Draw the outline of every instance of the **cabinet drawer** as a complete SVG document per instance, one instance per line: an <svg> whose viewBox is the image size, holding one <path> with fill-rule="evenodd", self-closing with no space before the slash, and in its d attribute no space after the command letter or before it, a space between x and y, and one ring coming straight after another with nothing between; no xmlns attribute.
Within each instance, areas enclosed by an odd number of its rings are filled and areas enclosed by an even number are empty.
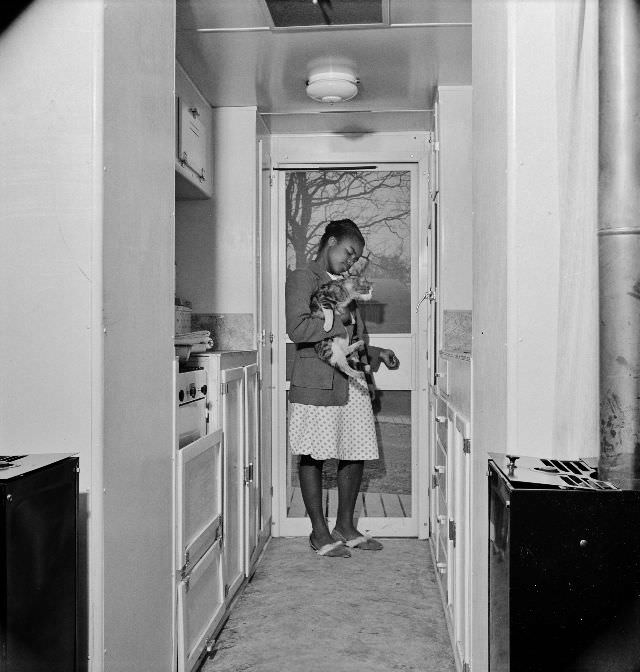
<svg viewBox="0 0 640 672"><path fill-rule="evenodd" d="M190 672L198 661L209 639L224 615L224 605L221 568L221 542L217 540L194 567L189 575L178 584L178 672Z"/></svg>
<svg viewBox="0 0 640 672"><path fill-rule="evenodd" d="M177 548L176 569L188 572L200 559L220 534L222 515L222 431L218 430L201 438L178 451L177 462Z"/></svg>

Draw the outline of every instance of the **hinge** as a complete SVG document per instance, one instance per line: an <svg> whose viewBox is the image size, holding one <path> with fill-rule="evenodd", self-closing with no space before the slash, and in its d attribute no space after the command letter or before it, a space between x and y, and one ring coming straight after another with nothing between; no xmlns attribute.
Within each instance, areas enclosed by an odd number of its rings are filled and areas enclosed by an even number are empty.
<svg viewBox="0 0 640 672"><path fill-rule="evenodd" d="M270 491L271 496L273 496L274 492L274 490L273 486L271 486Z"/></svg>
<svg viewBox="0 0 640 672"><path fill-rule="evenodd" d="M187 576L189 574L190 568L190 558L189 551L186 551L185 556L185 562L183 566L180 571L181 575L181 578L184 580Z"/></svg>
<svg viewBox="0 0 640 672"><path fill-rule="evenodd" d="M471 666L469 662L464 662L462 668L462 672L471 672Z"/></svg>
<svg viewBox="0 0 640 672"><path fill-rule="evenodd" d="M456 544L456 525L455 521L450 519L449 522L449 540L453 542L454 548Z"/></svg>
<svg viewBox="0 0 640 672"><path fill-rule="evenodd" d="M270 331L269 338L270 343L273 343L274 339L274 334L271 332Z"/></svg>
<svg viewBox="0 0 640 672"><path fill-rule="evenodd" d="M253 463L248 464L244 469L244 479L245 485L253 481Z"/></svg>
<svg viewBox="0 0 640 672"><path fill-rule="evenodd" d="M438 475L437 474L433 474L435 475L432 475L432 489L434 489L438 487L439 485Z"/></svg>
<svg viewBox="0 0 640 672"><path fill-rule="evenodd" d="M269 186L272 187L273 187L274 182L274 178L273 174L270 174L269 177Z"/></svg>
<svg viewBox="0 0 640 672"><path fill-rule="evenodd" d="M463 453L468 454L470 454L471 450L471 440L468 438L464 438L463 441Z"/></svg>
<svg viewBox="0 0 640 672"><path fill-rule="evenodd" d="M220 386L220 394L223 395L227 394L228 392L228 383L221 383Z"/></svg>
<svg viewBox="0 0 640 672"><path fill-rule="evenodd" d="M226 599L229 593L229 586L230 585L226 584L224 586L224 596Z"/></svg>
<svg viewBox="0 0 640 672"><path fill-rule="evenodd" d="M440 143L441 142L437 141L433 143L433 147L434 151L440 151Z"/></svg>

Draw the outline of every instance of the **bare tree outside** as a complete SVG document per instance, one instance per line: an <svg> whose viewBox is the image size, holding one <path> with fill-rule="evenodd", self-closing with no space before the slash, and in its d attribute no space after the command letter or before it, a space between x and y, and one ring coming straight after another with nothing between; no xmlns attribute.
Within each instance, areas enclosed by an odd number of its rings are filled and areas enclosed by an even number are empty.
<svg viewBox="0 0 640 672"><path fill-rule="evenodd" d="M285 202L287 245L287 272L305 265L315 256L320 238L327 224L333 220L350 218L358 225L366 240L365 255L368 259L366 274L374 283L374 301L364 309L371 332L410 332L411 232L410 219L411 197L411 177L409 171L364 171L287 171L285 186Z"/></svg>

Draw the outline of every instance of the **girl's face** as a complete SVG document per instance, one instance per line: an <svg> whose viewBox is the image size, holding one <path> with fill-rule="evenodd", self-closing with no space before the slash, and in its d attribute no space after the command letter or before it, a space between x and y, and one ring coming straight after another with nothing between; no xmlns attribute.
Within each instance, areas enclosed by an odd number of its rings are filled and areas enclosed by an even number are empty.
<svg viewBox="0 0 640 672"><path fill-rule="evenodd" d="M364 246L358 239L347 237L339 239L332 237L327 241L327 269L329 273L337 275L341 274L349 270L354 263L359 259L362 254Z"/></svg>

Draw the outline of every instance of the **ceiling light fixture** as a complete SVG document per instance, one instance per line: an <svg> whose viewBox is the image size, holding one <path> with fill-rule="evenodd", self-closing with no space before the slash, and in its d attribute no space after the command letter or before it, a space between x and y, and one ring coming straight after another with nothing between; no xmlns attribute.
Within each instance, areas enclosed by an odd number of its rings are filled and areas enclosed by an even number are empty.
<svg viewBox="0 0 640 672"><path fill-rule="evenodd" d="M320 102L332 104L344 102L353 98L357 95L359 81L352 69L346 67L334 68L324 66L311 71L307 83L306 92L309 97Z"/></svg>

